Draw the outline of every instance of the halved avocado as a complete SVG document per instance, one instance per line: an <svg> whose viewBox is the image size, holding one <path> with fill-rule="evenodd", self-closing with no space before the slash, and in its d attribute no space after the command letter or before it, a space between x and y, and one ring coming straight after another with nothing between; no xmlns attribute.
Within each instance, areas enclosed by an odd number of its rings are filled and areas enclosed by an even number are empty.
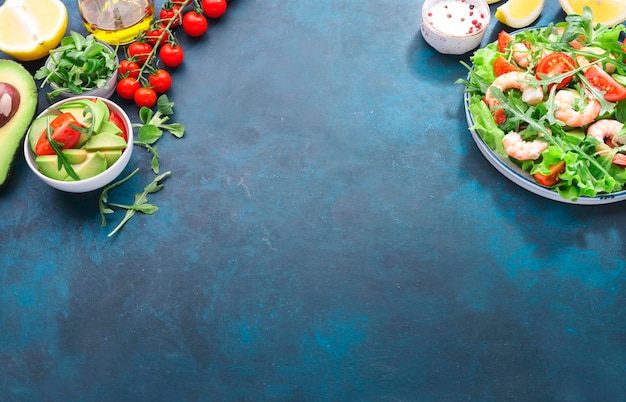
<svg viewBox="0 0 626 402"><path fill-rule="evenodd" d="M33 118L37 107L38 96L36 84L32 75L20 64L11 60L1 59L0 64L0 188L5 184L11 168L15 159L16 153Z"/></svg>

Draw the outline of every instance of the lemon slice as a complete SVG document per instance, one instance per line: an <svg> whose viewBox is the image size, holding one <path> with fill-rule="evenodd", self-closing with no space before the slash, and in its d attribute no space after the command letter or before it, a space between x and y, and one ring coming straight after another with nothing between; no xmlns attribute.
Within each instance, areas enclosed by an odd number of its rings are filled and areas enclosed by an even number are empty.
<svg viewBox="0 0 626 402"><path fill-rule="evenodd" d="M584 6L590 7L593 12L593 21L610 27L626 21L626 2L623 0L559 0L561 6L566 14L576 14L581 15Z"/></svg>
<svg viewBox="0 0 626 402"><path fill-rule="evenodd" d="M68 21L67 7L59 0L5 0L0 7L0 51L21 61L30 61L40 59L47 56L50 50L57 46L65 34Z"/></svg>
<svg viewBox="0 0 626 402"><path fill-rule="evenodd" d="M496 9L495 17L501 22L513 28L521 28L526 27L533 23L538 18L542 11L544 6L545 0L508 0L507 2Z"/></svg>
<svg viewBox="0 0 626 402"><path fill-rule="evenodd" d="M489 4L493 4L498 2L501 0L487 0L488 5Z"/></svg>

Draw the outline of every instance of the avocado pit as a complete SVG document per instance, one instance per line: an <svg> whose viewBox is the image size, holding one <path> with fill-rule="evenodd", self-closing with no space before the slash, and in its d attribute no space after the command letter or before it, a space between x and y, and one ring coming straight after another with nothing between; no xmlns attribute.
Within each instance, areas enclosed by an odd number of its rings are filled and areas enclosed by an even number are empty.
<svg viewBox="0 0 626 402"><path fill-rule="evenodd" d="M6 125L13 117L17 111L19 107L20 101L20 93L16 87L8 83L4 82L0 82L0 128Z"/></svg>

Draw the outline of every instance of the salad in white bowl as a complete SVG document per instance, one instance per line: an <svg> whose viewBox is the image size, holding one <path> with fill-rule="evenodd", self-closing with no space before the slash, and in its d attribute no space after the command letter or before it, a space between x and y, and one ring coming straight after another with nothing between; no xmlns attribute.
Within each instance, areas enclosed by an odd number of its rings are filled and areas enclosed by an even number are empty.
<svg viewBox="0 0 626 402"><path fill-rule="evenodd" d="M496 41L478 50L471 56L472 66L466 65L469 70L468 78L457 81L465 86L465 98L470 128L497 158L524 173L525 188L537 187L537 193L570 202L593 199L608 200L622 193L626 196L626 81L625 25L619 25L610 28L594 23L591 10L586 7L581 15L568 15L566 21L544 27L509 33L502 31Z"/></svg>

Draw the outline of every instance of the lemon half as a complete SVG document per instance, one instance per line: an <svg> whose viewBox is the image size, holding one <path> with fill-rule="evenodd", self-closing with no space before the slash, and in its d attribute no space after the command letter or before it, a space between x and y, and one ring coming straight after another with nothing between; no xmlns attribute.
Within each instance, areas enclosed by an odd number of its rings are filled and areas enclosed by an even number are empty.
<svg viewBox="0 0 626 402"><path fill-rule="evenodd" d="M626 21L626 1L622 0L559 0L561 6L566 14L576 14L581 15L584 6L590 7L593 12L593 21L610 27Z"/></svg>
<svg viewBox="0 0 626 402"><path fill-rule="evenodd" d="M496 9L495 17L501 22L513 28L522 28L531 25L540 15L544 7L545 0L510 0Z"/></svg>
<svg viewBox="0 0 626 402"><path fill-rule="evenodd" d="M50 50L58 46L66 31L68 20L68 14L65 5L59 0L5 0L0 7L0 51L21 61L32 61L48 56Z"/></svg>

